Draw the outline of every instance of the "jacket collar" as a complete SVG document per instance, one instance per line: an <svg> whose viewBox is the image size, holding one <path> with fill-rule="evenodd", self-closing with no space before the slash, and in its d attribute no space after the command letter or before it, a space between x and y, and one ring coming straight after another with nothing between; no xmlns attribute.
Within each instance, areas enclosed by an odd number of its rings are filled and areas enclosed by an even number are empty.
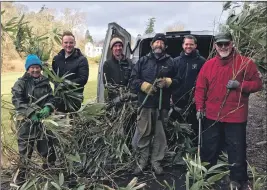
<svg viewBox="0 0 267 190"><path fill-rule="evenodd" d="M120 62L123 61L122 62L126 61L127 58L126 57L123 53L122 55L122 59L121 58ZM112 55L112 60L117 63L119 63L119 61L117 60L113 54Z"/></svg>
<svg viewBox="0 0 267 190"><path fill-rule="evenodd" d="M27 81L34 81L34 79L29 73L25 72L23 76L21 78L22 80ZM49 81L49 79L41 74L40 77L39 83L40 82Z"/></svg>
<svg viewBox="0 0 267 190"><path fill-rule="evenodd" d="M199 50L196 49L194 50L189 54L185 54L185 53L183 50L180 54L180 56L186 58L196 58L200 57Z"/></svg>
<svg viewBox="0 0 267 190"><path fill-rule="evenodd" d="M152 51L146 55L148 56L148 57L152 59L154 59L158 61L164 60L169 58L171 56L167 54L166 53L161 56L161 57L157 59Z"/></svg>
<svg viewBox="0 0 267 190"><path fill-rule="evenodd" d="M74 48L74 50L72 54L68 57L66 58L68 59L72 57L75 58L79 57L83 55L80 49L78 48ZM62 50L57 54L60 56L64 57L65 60L65 50L64 49L60 49Z"/></svg>

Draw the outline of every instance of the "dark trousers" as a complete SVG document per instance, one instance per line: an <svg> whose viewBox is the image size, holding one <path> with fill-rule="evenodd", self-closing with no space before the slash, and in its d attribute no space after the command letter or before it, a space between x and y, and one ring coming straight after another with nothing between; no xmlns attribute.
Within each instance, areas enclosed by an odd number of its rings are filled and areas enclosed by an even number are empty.
<svg viewBox="0 0 267 190"><path fill-rule="evenodd" d="M20 156L20 159L23 164L23 165L27 165L27 159L31 159L33 151L36 142L36 144L37 152L40 154L44 161L45 162L52 163L56 161L56 156L55 151L53 145L53 139L50 137L39 137L37 138L31 138L27 139L23 138L18 138L18 148Z"/></svg>
<svg viewBox="0 0 267 190"><path fill-rule="evenodd" d="M221 151L224 147L224 142L228 155L228 162L231 166L229 167L230 171L230 180L240 182L248 180L247 168L246 155L246 128L247 122L241 123L225 123L217 122L216 124L214 120L205 119L203 129L202 137L201 158L201 162L209 162L211 166L216 165L219 155Z"/></svg>

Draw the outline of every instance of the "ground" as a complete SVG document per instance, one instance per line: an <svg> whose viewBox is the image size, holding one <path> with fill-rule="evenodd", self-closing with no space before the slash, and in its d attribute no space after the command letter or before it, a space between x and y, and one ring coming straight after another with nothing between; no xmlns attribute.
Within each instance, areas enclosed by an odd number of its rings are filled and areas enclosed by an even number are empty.
<svg viewBox="0 0 267 190"><path fill-rule="evenodd" d="M248 161L251 165L256 167L261 173L263 172L267 172L267 127L266 129L267 121L263 119L265 118L267 113L266 106L266 100L264 100L262 96L259 96L255 94L252 94L250 98L249 109L248 123L247 130L247 149ZM265 144L261 144L264 143L265 141Z"/></svg>

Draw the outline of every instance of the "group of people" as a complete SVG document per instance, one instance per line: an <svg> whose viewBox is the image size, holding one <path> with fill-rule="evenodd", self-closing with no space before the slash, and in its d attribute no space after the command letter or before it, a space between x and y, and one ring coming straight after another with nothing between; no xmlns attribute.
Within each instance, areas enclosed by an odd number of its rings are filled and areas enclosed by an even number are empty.
<svg viewBox="0 0 267 190"><path fill-rule="evenodd" d="M249 189L246 159L246 125L248 113L248 100L250 94L261 90L262 84L257 67L252 60L239 54L235 48L231 34L227 33L218 34L214 38L215 57L208 60L201 56L197 48L197 39L192 35L185 36L182 43L183 50L178 57L174 58L167 54L167 49L168 42L164 34L158 32L151 41L151 49L149 53L141 58L134 64L123 54L124 42L120 37L113 37L109 43L112 57L103 64L103 84L119 85L127 87L133 93L137 95L137 101L140 108L137 117L137 123L132 143L134 150L139 153L133 174L139 174L147 167L149 161L156 174L161 174L163 170L161 163L164 157L167 146L167 141L164 129L167 124L168 115L171 107L175 110L172 115L173 119L181 120L181 113L190 107L190 111L183 122L192 124L193 131L197 136L198 126L198 121L201 120L203 125L202 136L201 158L202 162L209 162L211 167L217 163L218 157L222 148L226 148L228 155L228 161L230 165L230 172L231 186L244 190ZM47 117L55 110L67 112L62 105L62 101L56 100L52 95L52 90L49 84L49 80L41 74L42 65L40 59L35 55L29 55L26 60L24 76L17 81L12 89L12 101L16 109L19 120L17 120L19 153L24 161L31 157L34 142L37 141L37 149L46 160L42 167L47 168L49 164L54 164L56 158L51 139L40 139L40 119ZM89 68L87 60L78 48L75 48L75 38L71 32L63 33L62 43L63 49L53 58L52 69L62 77L66 72L75 74L66 79L83 87L88 79ZM107 88L109 102L118 96ZM26 169L22 168L20 174L22 179L26 177ZM46 98L36 103L31 101L35 100L47 94ZM36 113L34 106L43 108ZM79 101L77 109L82 105Z"/></svg>
<svg viewBox="0 0 267 190"><path fill-rule="evenodd" d="M168 43L164 34L159 33L155 35L151 42L151 51L146 55L140 58L135 65L123 55L123 42L120 38L116 37L111 40L110 45L112 53L112 58L104 63L103 72L108 83L130 86L130 91L137 94L138 103L141 110L137 117L137 123L134 136L132 140L132 144L134 148L139 154L136 167L133 172L138 175L145 169L149 161L156 174L161 174L163 169L160 163L164 157L167 146L167 141L164 129L166 125L170 108L172 107L174 111L172 118L183 122L187 122L191 124L195 135L198 135L199 119L203 125L201 136L202 144L200 153L201 161L210 163L209 167L216 165L220 153L223 149L227 149L230 174L230 186L234 189L238 189L247 190L251 189L249 182L247 171L246 152L246 128L248 112L248 106L249 94L262 90L262 83L259 72L255 63L250 58L240 55L234 46L232 35L229 33L221 33L215 36L213 46L217 55L207 61L197 49L197 39L192 35L184 36L182 47L183 49L179 56L174 58L167 54L166 50ZM182 113L186 110L190 110L186 116Z"/></svg>
<svg viewBox="0 0 267 190"><path fill-rule="evenodd" d="M40 121L49 116L54 110L65 113L72 112L79 110L82 104L82 101L74 101L74 109L66 108L64 100L59 97L55 97L48 77L44 76L42 73L43 64L38 56L33 54L31 54L26 57L25 66L26 71L22 77L17 80L12 88L12 102L15 108L16 112L15 118L17 131L18 143L18 149L20 157L20 165L15 183L19 185L23 184L27 178L27 166L32 155L36 143L38 153L42 156L43 160L42 168L46 169L55 165L56 157L54 146L55 140L51 131L42 129L44 128ZM62 77L67 73L74 73L66 77L66 81L70 81L77 84L79 88L69 85L69 86L64 89L74 90L78 93L83 94L84 88L88 80L89 74L89 67L87 59L82 53L80 49L75 47L75 37L71 32L67 31L62 34L62 50L53 58L52 67L53 71L60 77ZM55 83L54 87L57 88L60 84ZM46 136L43 132L46 131Z"/></svg>

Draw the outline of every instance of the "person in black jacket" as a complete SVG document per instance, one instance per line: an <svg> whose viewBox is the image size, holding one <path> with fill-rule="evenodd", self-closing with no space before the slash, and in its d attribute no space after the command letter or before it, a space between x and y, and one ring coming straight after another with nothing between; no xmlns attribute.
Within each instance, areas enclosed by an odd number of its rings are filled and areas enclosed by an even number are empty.
<svg viewBox="0 0 267 190"><path fill-rule="evenodd" d="M72 73L74 73L66 78L66 82L70 81L77 84L79 89L74 91L83 94L84 90L84 86L85 86L88 80L89 74L89 67L87 58L83 55L80 49L76 48L75 47L75 43L76 44L74 35L71 32L67 31L63 33L62 38L62 45L63 49L53 58L52 67L53 71L60 77L67 74ZM56 106L57 110L63 112L67 112L76 111L80 109L82 102L76 100L74 103L75 105L74 110L65 109L65 106L63 100L58 100L58 102ZM58 84L56 84L55 87L56 88Z"/></svg>
<svg viewBox="0 0 267 190"><path fill-rule="evenodd" d="M131 60L126 58L123 54L123 42L120 38L116 37L114 37L110 42L110 46L112 53L112 58L106 61L105 62L103 66L103 82L107 91L108 91L108 99L110 100L116 98L117 94L112 90L107 87L110 85L118 85L123 86L127 88L128 86L131 73L133 66Z"/></svg>
<svg viewBox="0 0 267 190"><path fill-rule="evenodd" d="M197 45L197 41L195 37L190 35L184 37L183 44L183 50L180 55L174 59L175 63L178 70L176 78L179 82L178 88L175 88L172 92L172 102L174 107L175 105L175 110L181 110L179 111L173 111L172 118L177 119L181 122L187 122L191 124L194 131L196 132L198 127L198 122L195 116L196 115L195 110L195 105L192 100L193 98L193 94L196 80L199 72L205 62L205 58L200 55L198 50L196 49Z"/></svg>
<svg viewBox="0 0 267 190"><path fill-rule="evenodd" d="M148 94L148 98L140 112L137 119L137 125L135 134L132 140L132 144L134 148L139 154L137 166L134 171L135 174L139 174L147 165L152 138L153 140L151 158L150 162L156 174L161 174L163 170L159 163L163 159L167 145L165 134L163 126L163 122L170 107L171 88L173 88L178 81L172 79L175 75L175 68L173 60L165 51L167 45L167 41L164 34L156 34L151 43L151 52L147 55L140 58L134 67L131 76L131 82L132 88L138 92L138 99L139 105L142 104ZM159 111L160 88L162 91L162 110ZM155 81L157 85L153 85Z"/></svg>

